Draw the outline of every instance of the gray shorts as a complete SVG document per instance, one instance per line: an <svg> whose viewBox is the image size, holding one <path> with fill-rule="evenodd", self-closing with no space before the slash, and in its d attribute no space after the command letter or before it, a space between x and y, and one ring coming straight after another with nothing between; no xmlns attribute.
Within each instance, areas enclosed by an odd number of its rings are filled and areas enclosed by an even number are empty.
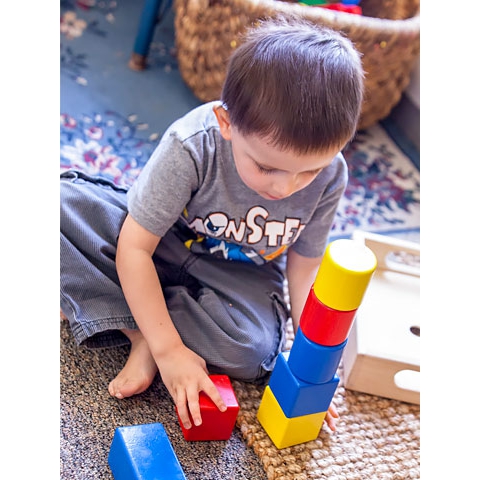
<svg viewBox="0 0 480 480"><path fill-rule="evenodd" d="M244 262L230 261L190 251L184 244L183 232L174 226L162 239L153 256L170 315L185 344L204 359L211 373L223 373L235 379L250 381L262 380L272 371L278 354L285 345L285 327L289 312L284 296L284 260L260 266ZM128 344L128 340L119 329L138 329L128 306L118 280L115 263L116 245L119 232L127 213L126 190L103 179L91 177L75 170L61 174L61 276L61 309L67 317L77 343L90 347L104 347Z"/></svg>

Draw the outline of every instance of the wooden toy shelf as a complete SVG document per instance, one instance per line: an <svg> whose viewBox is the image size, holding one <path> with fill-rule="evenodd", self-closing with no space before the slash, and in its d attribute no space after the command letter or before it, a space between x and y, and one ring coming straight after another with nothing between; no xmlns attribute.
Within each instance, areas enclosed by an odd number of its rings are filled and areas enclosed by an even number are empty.
<svg viewBox="0 0 480 480"><path fill-rule="evenodd" d="M420 403L420 251L419 244L381 235L355 231L352 237L364 242L377 256L378 265L359 309L343 354L345 387L349 389L416 404Z"/></svg>

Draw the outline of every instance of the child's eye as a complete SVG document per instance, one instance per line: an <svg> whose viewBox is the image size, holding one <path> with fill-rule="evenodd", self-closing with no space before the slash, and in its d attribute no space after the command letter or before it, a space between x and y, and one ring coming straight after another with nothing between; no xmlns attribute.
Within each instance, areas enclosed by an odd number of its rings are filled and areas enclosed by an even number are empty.
<svg viewBox="0 0 480 480"><path fill-rule="evenodd" d="M257 163L255 163L256 166L260 173L268 175L269 174L271 174L276 170L272 169L266 168Z"/></svg>
<svg viewBox="0 0 480 480"><path fill-rule="evenodd" d="M323 169L324 168L320 168L320 169L304 172L306 175L311 176L315 176L319 174Z"/></svg>

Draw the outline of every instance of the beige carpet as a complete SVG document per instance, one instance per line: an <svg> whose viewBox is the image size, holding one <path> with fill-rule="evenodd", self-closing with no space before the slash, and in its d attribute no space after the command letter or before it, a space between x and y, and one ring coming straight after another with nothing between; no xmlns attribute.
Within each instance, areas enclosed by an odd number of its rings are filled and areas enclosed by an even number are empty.
<svg viewBox="0 0 480 480"><path fill-rule="evenodd" d="M351 391L343 388L342 367L338 371L341 381L333 399L340 414L337 432L332 433L324 426L317 440L280 450L275 447L257 420L256 414L264 388L234 380L233 384L241 408L232 437L227 442L186 442L183 437L168 393L158 377L150 388L141 395L122 401L111 398L107 391L108 382L124 364L129 348L92 350L77 347L73 342L67 322L60 322L61 388L60 479L79 479L112 480L107 460L114 431L117 426L159 422L163 424L188 480L305 480L310 479L349 480L371 479L394 480L420 478L420 406ZM289 324L289 341L287 348L291 346L292 330Z"/></svg>
<svg viewBox="0 0 480 480"><path fill-rule="evenodd" d="M120 426L145 424L159 422L164 426L173 448L188 480L267 480L266 476L259 458L246 444L239 429L235 428L229 441L207 442L188 442L184 440L174 409L172 400L158 375L149 390L126 400L113 399L108 393L107 388L110 381L122 367L128 355L129 347L92 350L76 346L67 323L62 321L60 325L60 479L65 480L113 480L108 464L108 456L115 429Z"/></svg>

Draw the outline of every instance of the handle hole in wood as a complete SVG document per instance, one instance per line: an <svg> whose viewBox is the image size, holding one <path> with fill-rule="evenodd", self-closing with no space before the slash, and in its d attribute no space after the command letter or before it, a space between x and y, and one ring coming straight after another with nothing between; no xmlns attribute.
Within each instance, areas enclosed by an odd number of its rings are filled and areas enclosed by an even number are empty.
<svg viewBox="0 0 480 480"><path fill-rule="evenodd" d="M394 382L397 387L406 390L414 391L419 392L420 390L420 372L406 369L397 372L394 376Z"/></svg>

